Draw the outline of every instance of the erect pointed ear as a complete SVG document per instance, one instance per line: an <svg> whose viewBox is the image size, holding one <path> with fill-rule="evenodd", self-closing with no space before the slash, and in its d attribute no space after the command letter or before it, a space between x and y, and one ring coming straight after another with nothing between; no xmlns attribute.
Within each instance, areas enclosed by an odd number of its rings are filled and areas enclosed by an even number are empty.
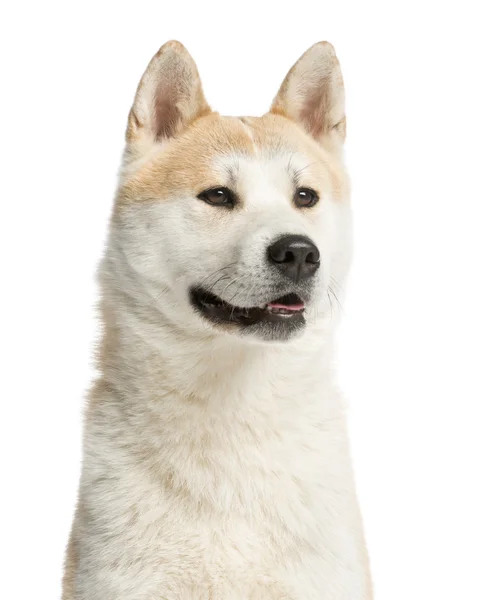
<svg viewBox="0 0 483 600"><path fill-rule="evenodd" d="M286 76L272 105L270 112L283 115L300 124L314 139L331 149L336 149L341 146L345 138L345 101L343 80L339 63L332 45L327 42L319 42L308 49L294 65Z"/></svg>
<svg viewBox="0 0 483 600"><path fill-rule="evenodd" d="M150 62L138 86L134 102L129 115L126 136L127 143L132 145L141 144L143 148L148 144L175 136L198 117L209 113L210 109L203 94L201 82L195 62L182 44L176 41L170 41L163 45Z"/></svg>

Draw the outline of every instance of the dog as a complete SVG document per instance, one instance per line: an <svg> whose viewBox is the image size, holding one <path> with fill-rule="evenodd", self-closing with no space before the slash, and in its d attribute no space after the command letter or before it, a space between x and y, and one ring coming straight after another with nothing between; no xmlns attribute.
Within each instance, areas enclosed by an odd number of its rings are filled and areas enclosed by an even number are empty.
<svg viewBox="0 0 483 600"><path fill-rule="evenodd" d="M346 127L343 78L333 46L323 41L312 46L288 72L268 113L261 117L225 117L213 112L205 99L196 65L183 45L171 40L152 59L139 84L128 119L125 148L105 253L99 268L103 335L98 354L99 375L91 390L85 415L82 470L76 512L67 550L62 600L369 600L373 595L365 541L351 465L344 404L334 376L334 335L351 259L351 218L349 182L342 159Z"/></svg>

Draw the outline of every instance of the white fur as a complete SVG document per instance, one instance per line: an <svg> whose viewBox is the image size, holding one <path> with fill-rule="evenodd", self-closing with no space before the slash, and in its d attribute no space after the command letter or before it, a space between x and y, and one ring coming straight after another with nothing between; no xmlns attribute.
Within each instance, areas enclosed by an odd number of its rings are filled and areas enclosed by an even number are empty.
<svg viewBox="0 0 483 600"><path fill-rule="evenodd" d="M337 302L328 295L330 282L336 282L340 301L350 259L350 211L348 203L332 199L329 188L316 211L297 211L291 203L289 166L304 169L311 159L300 152L281 151L269 156L257 151L252 158L235 154L217 157L212 166L221 179L228 168L237 169L237 188L244 199L243 210L222 212L192 197L177 196L125 206L114 214L106 254L100 270L106 331L111 336L103 361L102 383L94 390L86 419L83 468L78 507L71 543L76 558L70 596L65 590L64 600L270 600L368 600L371 596L366 556L349 455L343 402L334 380L334 327L337 320ZM300 335L285 342L271 342L220 330L202 319L189 304L188 287L202 282L227 265L227 278L215 284L213 290L227 300L235 297L238 306L253 306L266 301L266 286L273 275L265 260L267 243L286 232L309 235L320 249L322 260L315 293L307 309L307 326Z"/></svg>

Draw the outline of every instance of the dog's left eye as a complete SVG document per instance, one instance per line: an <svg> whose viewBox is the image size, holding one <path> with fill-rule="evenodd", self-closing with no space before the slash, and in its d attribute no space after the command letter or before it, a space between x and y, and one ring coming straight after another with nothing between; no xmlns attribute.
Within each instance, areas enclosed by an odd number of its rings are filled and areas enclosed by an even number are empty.
<svg viewBox="0 0 483 600"><path fill-rule="evenodd" d="M294 202L297 207L312 207L318 202L319 198L318 194L313 190L309 188L298 188L295 193L294 198Z"/></svg>
<svg viewBox="0 0 483 600"><path fill-rule="evenodd" d="M222 187L205 190L196 197L211 205L218 206L222 206L233 207L235 203L235 195L228 188Z"/></svg>

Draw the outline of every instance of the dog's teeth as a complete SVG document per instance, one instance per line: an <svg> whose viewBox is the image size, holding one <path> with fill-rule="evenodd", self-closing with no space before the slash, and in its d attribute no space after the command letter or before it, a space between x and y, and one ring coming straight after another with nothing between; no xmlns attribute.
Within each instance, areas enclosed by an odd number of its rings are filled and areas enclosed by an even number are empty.
<svg viewBox="0 0 483 600"><path fill-rule="evenodd" d="M293 315L301 311L297 310L292 310L278 307L274 307L267 305L267 310L273 314L288 316Z"/></svg>

